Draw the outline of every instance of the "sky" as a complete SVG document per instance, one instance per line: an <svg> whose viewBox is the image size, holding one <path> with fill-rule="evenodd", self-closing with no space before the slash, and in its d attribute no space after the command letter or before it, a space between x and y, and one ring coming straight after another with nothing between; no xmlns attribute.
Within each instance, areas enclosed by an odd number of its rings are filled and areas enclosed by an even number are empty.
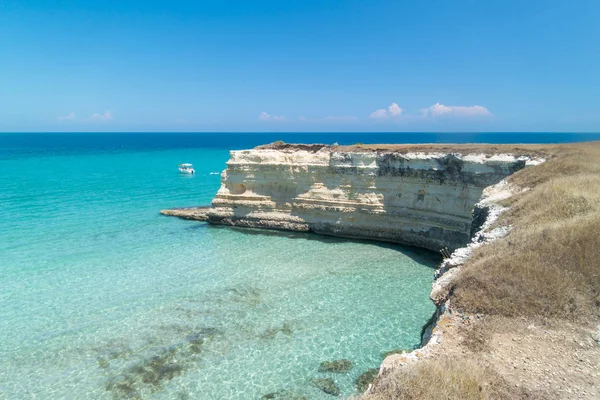
<svg viewBox="0 0 600 400"><path fill-rule="evenodd" d="M75 131L429 131L491 131L600 132L600 0L410 0L303 0L155 1L0 0L0 132Z"/></svg>

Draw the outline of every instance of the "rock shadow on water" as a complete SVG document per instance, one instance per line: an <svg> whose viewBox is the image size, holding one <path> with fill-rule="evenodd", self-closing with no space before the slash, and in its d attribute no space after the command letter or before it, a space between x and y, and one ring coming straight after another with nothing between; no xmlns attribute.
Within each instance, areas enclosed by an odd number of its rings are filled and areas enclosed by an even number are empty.
<svg viewBox="0 0 600 400"><path fill-rule="evenodd" d="M397 251L401 253L405 256L420 264L424 265L433 269L437 269L442 259L442 255L426 249L394 243L365 239L336 237L312 232L304 232L281 230L232 226L210 225L211 228L233 230L244 235L274 237L280 237L290 239L295 239L313 241L318 241L324 243L345 243L350 242L367 244Z"/></svg>
<svg viewBox="0 0 600 400"><path fill-rule="evenodd" d="M209 223L201 221L187 221L190 222L190 225L185 227L184 230L188 231L205 230L211 228L211 226ZM181 230L176 230L178 231L173 231L173 235L174 234L181 236Z"/></svg>

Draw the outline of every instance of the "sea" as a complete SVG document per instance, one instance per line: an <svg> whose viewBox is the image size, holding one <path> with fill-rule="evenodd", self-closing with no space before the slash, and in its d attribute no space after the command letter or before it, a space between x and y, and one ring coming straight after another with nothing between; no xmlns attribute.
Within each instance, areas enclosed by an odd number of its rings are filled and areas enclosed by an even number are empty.
<svg viewBox="0 0 600 400"><path fill-rule="evenodd" d="M467 134L403 133L7 133L0 136L0 399L330 399L335 397L322 391L324 385L345 398L357 393L356 380L365 372L378 367L387 352L412 349L420 345L422 329L435 310L428 296L439 255L418 249L375 242L349 240L299 233L222 227L161 216L160 209L209 204L220 185L220 175L232 149L243 149L278 140L306 143L557 143L600 139L600 134L471 133ZM347 371L326 371L321 363L346 359ZM197 174L190 176L177 173L178 163L193 163Z"/></svg>

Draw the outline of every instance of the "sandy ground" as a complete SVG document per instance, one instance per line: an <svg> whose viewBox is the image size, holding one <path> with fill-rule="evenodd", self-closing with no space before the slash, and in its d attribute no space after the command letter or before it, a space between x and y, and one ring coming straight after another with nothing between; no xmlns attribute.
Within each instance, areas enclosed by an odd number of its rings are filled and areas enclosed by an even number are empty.
<svg viewBox="0 0 600 400"><path fill-rule="evenodd" d="M595 341L596 330L591 327L584 327L562 321L551 322L545 321L528 321L522 318L514 319L481 317L453 314L444 316L437 327L441 332L441 342L427 347L421 356L429 358L438 356L463 357L476 360L496 371L516 393L522 393L521 398L559 399L600 399L600 345Z"/></svg>

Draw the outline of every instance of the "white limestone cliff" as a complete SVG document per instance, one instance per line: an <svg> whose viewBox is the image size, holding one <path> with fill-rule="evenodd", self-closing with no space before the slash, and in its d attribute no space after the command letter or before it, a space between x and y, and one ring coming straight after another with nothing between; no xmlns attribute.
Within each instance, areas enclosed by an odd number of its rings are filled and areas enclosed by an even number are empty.
<svg viewBox="0 0 600 400"><path fill-rule="evenodd" d="M387 241L422 247L436 251L447 248L452 251L467 244L477 227L473 225L473 207L480 200L484 188L497 183L509 175L525 166L525 158L508 155L500 155L432 153L409 153L360 150L342 151L323 145L284 148L260 148L232 152L226 169L222 174L222 185L206 214L208 221L212 223L250 227L307 231L336 236Z"/></svg>

